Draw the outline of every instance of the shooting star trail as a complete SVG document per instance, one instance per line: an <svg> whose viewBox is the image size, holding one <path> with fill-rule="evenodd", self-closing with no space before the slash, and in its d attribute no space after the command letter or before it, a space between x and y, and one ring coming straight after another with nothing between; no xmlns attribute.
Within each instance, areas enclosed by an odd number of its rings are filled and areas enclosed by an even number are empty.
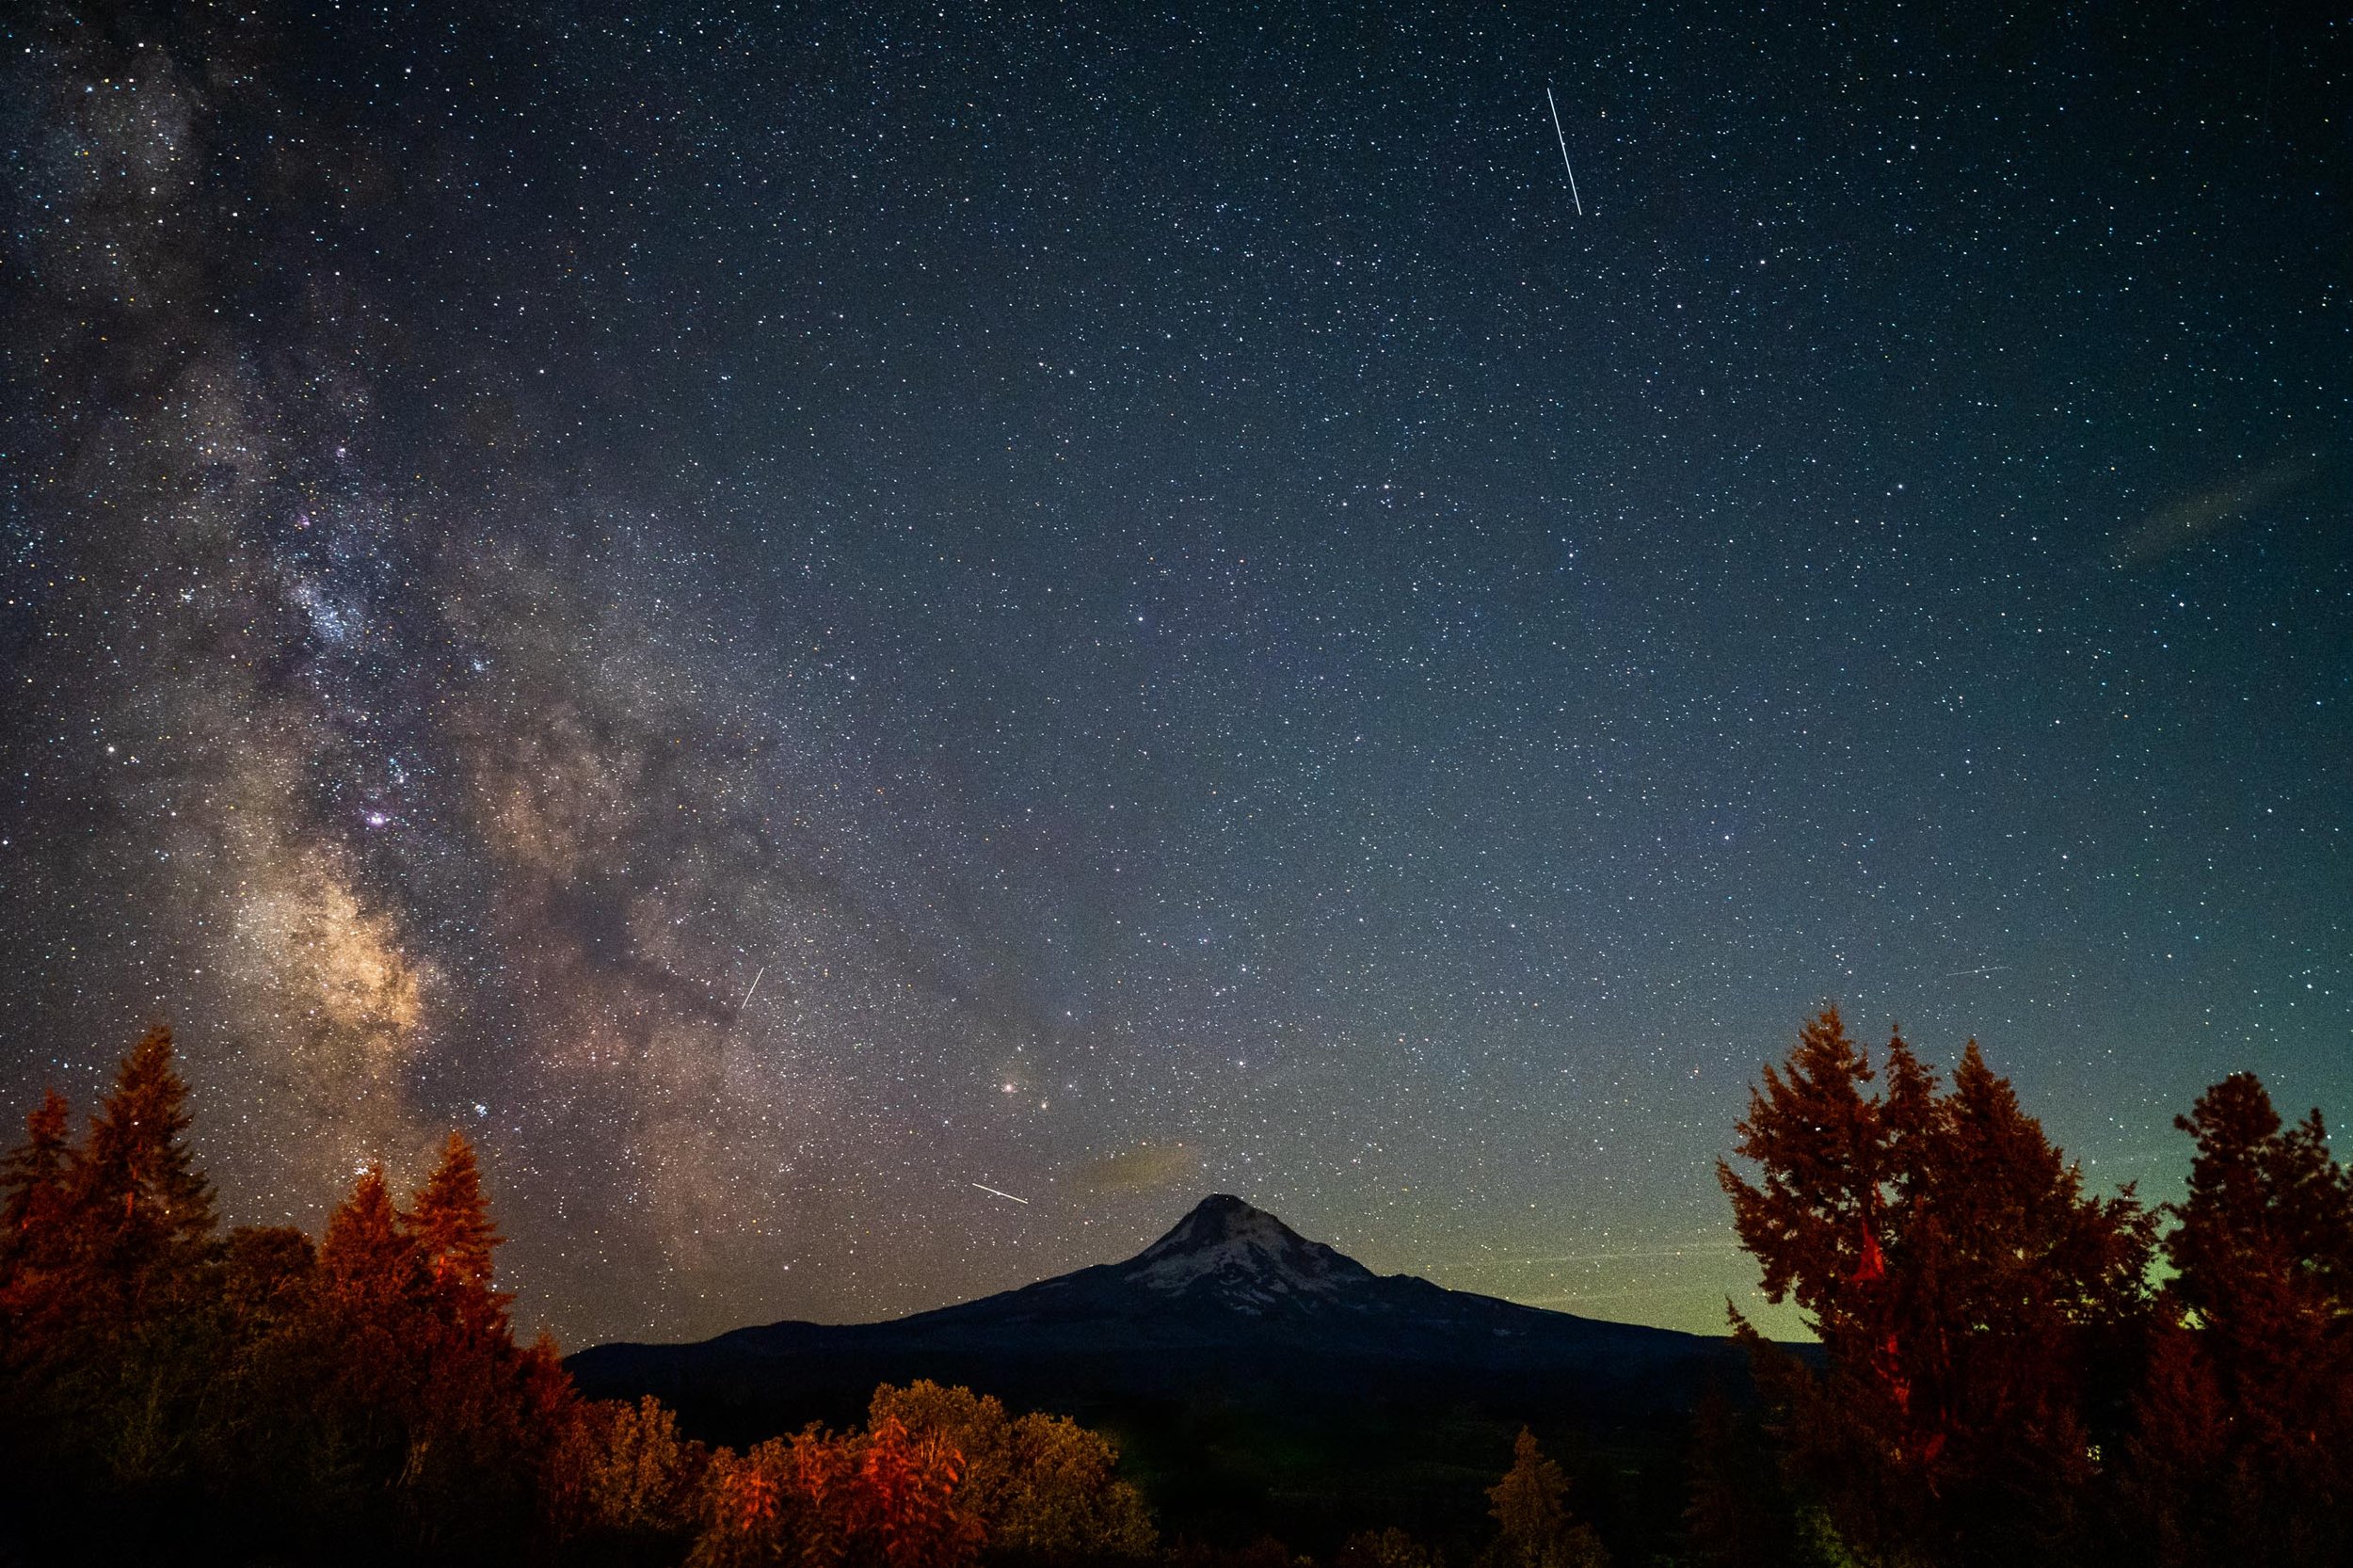
<svg viewBox="0 0 2353 1568"><path fill-rule="evenodd" d="M756 973L753 981L747 989L745 997L739 1005L739 1015L747 1007L760 981L764 977L765 966L762 966Z"/></svg>
<svg viewBox="0 0 2353 1568"><path fill-rule="evenodd" d="M1995 973L2007 971L2010 967L2007 966L1992 966L1948 973L1945 978L1982 977Z"/></svg>
<svg viewBox="0 0 2353 1568"><path fill-rule="evenodd" d="M1547 102L1563 158L1563 162L1577 216L1582 216L1581 199L1578 195L1569 156L1552 89L1547 86L1546 92Z"/></svg>
<svg viewBox="0 0 2353 1568"><path fill-rule="evenodd" d="M1030 1204L1029 1200L977 1182L972 1182L970 1185L991 1194L1026 1206Z"/></svg>

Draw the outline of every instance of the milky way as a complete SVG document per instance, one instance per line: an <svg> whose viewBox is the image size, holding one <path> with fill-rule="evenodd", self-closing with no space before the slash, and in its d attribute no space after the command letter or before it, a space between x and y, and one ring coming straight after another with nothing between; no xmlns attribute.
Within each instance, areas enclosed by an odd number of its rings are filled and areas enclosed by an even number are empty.
<svg viewBox="0 0 2353 1568"><path fill-rule="evenodd" d="M312 1224L366 1163L408 1180L449 1126L482 1144L524 1315L570 1342L904 1312L1132 1251L1205 1190L1233 1191L1380 1268L1593 1313L1710 1329L1751 1286L1710 1173L1755 1070L1825 999L1946 1059L1973 1032L2099 1184L2178 1179L2170 1115L2224 1071L2262 1070L2286 1103L2353 1112L2353 601L2343 87L2307 41L2214 21L1725 20L1712 10L1082 13L856 6L750 9L464 7L384 17L212 10L37 15L6 32L8 373L0 901L8 909L0 1105L16 1113L50 1080L87 1099L144 1022L173 1023L197 1093L198 1144L234 1220Z"/></svg>

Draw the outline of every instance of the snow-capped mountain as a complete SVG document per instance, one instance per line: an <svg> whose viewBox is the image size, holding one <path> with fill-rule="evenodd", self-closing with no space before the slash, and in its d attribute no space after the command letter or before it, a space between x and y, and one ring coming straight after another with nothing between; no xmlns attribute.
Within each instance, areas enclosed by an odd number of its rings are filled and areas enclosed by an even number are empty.
<svg viewBox="0 0 2353 1568"><path fill-rule="evenodd" d="M1241 1312L1261 1311L1288 1301L1313 1301L1377 1277L1361 1265L1327 1245L1305 1240L1276 1218L1230 1195L1217 1194L1204 1200L1172 1230L1133 1259L1117 1267L1115 1277L1126 1283L1171 1295L1203 1291Z"/></svg>
<svg viewBox="0 0 2353 1568"><path fill-rule="evenodd" d="M568 1362L589 1393L627 1397L649 1392L692 1408L729 1407L744 1424L770 1408L789 1426L817 1415L856 1408L877 1382L928 1377L1000 1393L1011 1401L1077 1410L1134 1398L1337 1402L1389 1395L1531 1398L1683 1402L1708 1371L1735 1364L1725 1341L1553 1312L1440 1287L1412 1275L1383 1276L1232 1195L1207 1197L1158 1240L1127 1261L1097 1265L997 1295L887 1322L840 1326L791 1321L736 1331L696 1345L600 1345Z"/></svg>

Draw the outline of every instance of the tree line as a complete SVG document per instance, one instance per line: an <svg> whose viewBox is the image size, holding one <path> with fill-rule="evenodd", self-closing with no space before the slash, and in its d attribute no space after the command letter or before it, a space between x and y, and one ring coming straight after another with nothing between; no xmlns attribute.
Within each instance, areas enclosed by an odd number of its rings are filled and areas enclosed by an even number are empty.
<svg viewBox="0 0 2353 1568"><path fill-rule="evenodd" d="M494 1276L495 1229L472 1148L452 1132L424 1185L398 1203L376 1170L362 1171L316 1240L293 1227L220 1225L212 1191L186 1147L187 1093L161 1028L139 1040L78 1138L67 1101L51 1091L0 1166L0 1563L15 1555L185 1561L476 1561L819 1568L1306 1567L1280 1542L1231 1552L1161 1541L1111 1440L1072 1421L929 1383L876 1389L862 1428L808 1428L738 1450L695 1441L661 1403L584 1400L547 1340L520 1344ZM2225 1078L2176 1122L2194 1143L2185 1196L2163 1207L2092 1191L1971 1044L1946 1084L1897 1035L1874 1063L1831 1010L1805 1025L1785 1061L1765 1070L1720 1176L1769 1301L1796 1303L1819 1344L1776 1346L1734 1313L1754 1386L1711 1393L1691 1420L1683 1510L1663 1560L1698 1568L1973 1568L2343 1564L2353 1537L2353 1176L2331 1157L2319 1111L2289 1127L2252 1074ZM1362 1529L1333 1553L1333 1567L1593 1568L1611 1562L1609 1543L1577 1512L1568 1479L1525 1429L1489 1502L1485 1543L1424 1543L1393 1527Z"/></svg>
<svg viewBox="0 0 2353 1568"><path fill-rule="evenodd" d="M212 1189L187 1148L188 1097L165 1028L140 1038L78 1139L68 1102L53 1089L28 1116L24 1142L0 1160L0 1561L682 1564L689 1568L1299 1568L1305 1561L1273 1542L1237 1553L1161 1541L1111 1440L1061 1416L1009 1413L997 1399L925 1382L876 1389L862 1428L811 1427L738 1450L694 1440L661 1402L584 1400L546 1338L519 1344L493 1268L498 1234L472 1146L452 1131L424 1184L401 1204L377 1169L362 1170L316 1240L293 1226L221 1226ZM1358 1568L1433 1568L1398 1531L1351 1543Z"/></svg>
<svg viewBox="0 0 2353 1568"><path fill-rule="evenodd" d="M52 1091L28 1117L26 1141L0 1161L0 1556L65 1560L690 1563L701 1568L966 1568L984 1557L1035 1565L1144 1558L1158 1546L1151 1520L1108 1439L1058 1416L1008 1414L997 1400L927 1384L877 1390L866 1426L844 1432L813 1427L738 1452L681 1436L675 1416L650 1398L635 1405L583 1399L547 1339L519 1344L493 1272L496 1231L472 1148L453 1131L424 1184L400 1205L377 1170L362 1171L316 1240L291 1226L220 1227L212 1190L187 1150L187 1089L175 1069L168 1029L140 1039L78 1140L66 1100Z"/></svg>
<svg viewBox="0 0 2353 1568"><path fill-rule="evenodd" d="M2024 1564L2301 1567L2353 1562L2353 1176L2332 1158L2320 1111L2288 1127L2256 1076L2240 1072L2210 1087L2175 1125L2194 1142L2185 1196L2153 1208L2131 1190L2096 1195L1971 1042L1946 1084L1896 1034L1874 1063L1831 1010L1806 1024L1785 1064L1767 1069L1736 1132L1742 1169L1719 1163L1739 1240L1761 1264L1766 1297L1797 1304L1821 1345L1812 1357L1769 1344L1735 1314L1764 1399L1748 1418L1718 1400L1699 1419L1687 1534L1693 1561L1731 1568L1836 1563L2004 1568Z"/></svg>

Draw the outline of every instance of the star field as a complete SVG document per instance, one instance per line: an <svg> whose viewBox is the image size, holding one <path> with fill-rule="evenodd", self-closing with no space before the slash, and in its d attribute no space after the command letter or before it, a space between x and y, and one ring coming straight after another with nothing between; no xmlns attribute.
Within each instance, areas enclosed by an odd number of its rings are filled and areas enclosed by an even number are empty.
<svg viewBox="0 0 2353 1568"><path fill-rule="evenodd" d="M316 1224L362 1164L412 1181L449 1126L479 1141L522 1315L571 1344L925 1308L1135 1250L1206 1191L1232 1191L1375 1267L1576 1311L1713 1331L1754 1282L1711 1174L1752 1079L1825 1000L1947 1062L1972 1033L2093 1179L2169 1195L2187 1158L2169 1118L2227 1071L2257 1069L2285 1105L2353 1114L2353 627L2344 30L2143 9L2121 18L1493 5L1417 14L1217 6L1149 10L863 6L193 8L100 24L60 8L6 24L7 487L0 493L0 903L8 909L0 1106L20 1114L50 1080L87 1100L145 1021L173 1022L196 1092L198 1146L234 1220ZM1554 89L1586 213L1572 209L1544 95Z"/></svg>

